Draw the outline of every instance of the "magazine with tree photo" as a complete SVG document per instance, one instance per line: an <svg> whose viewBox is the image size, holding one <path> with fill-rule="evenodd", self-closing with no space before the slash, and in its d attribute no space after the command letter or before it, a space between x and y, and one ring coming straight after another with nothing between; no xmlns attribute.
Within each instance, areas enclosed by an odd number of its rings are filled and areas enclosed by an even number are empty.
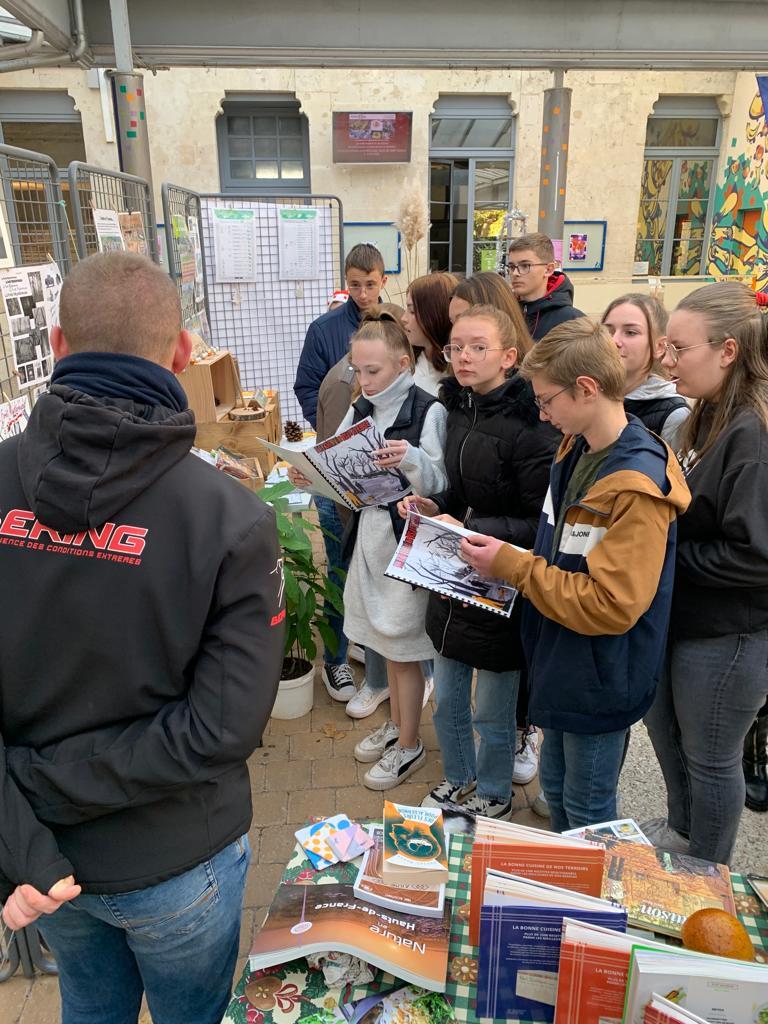
<svg viewBox="0 0 768 1024"><path fill-rule="evenodd" d="M379 467L372 454L386 445L386 439L370 418L366 418L316 445L300 451L267 441L263 442L267 447L293 466L311 481L313 490L356 511L370 506L385 505L400 499L409 493L411 488L406 478L398 470Z"/></svg>
<svg viewBox="0 0 768 1024"><path fill-rule="evenodd" d="M480 574L462 558L460 551L461 539L475 535L472 531L411 511L408 516L398 547L385 573L389 577L426 589L508 618L511 614L517 594L516 590L502 580Z"/></svg>

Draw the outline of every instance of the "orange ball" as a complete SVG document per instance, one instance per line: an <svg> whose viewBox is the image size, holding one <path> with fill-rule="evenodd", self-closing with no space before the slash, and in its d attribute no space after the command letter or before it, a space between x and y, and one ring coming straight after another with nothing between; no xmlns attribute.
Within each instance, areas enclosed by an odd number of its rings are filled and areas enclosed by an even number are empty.
<svg viewBox="0 0 768 1024"><path fill-rule="evenodd" d="M682 925L682 940L685 948L699 952L740 960L754 961L754 948L746 928L736 917L721 909L715 908L703 908L690 915Z"/></svg>

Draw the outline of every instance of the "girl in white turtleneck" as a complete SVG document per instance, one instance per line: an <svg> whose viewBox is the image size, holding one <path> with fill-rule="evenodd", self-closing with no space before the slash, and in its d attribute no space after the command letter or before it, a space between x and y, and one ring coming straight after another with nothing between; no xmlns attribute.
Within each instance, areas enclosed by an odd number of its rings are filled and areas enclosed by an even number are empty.
<svg viewBox="0 0 768 1024"><path fill-rule="evenodd" d="M344 590L344 631L350 641L374 650L386 658L392 718L356 745L355 759L372 765L363 778L366 787L381 791L396 786L423 764L426 755L418 733L425 684L420 662L434 657L434 649L425 632L427 593L383 576L398 543L394 525L398 517L386 507L370 507L359 511L356 538ZM339 427L339 432L367 414L384 434L399 418L417 424L415 443L393 437L376 455L381 467L398 468L417 494L440 492L447 484L443 461L447 410L413 383L414 354L403 328L391 315L373 311L351 339L349 357L361 392ZM293 468L288 475L298 487L307 488L308 482Z"/></svg>

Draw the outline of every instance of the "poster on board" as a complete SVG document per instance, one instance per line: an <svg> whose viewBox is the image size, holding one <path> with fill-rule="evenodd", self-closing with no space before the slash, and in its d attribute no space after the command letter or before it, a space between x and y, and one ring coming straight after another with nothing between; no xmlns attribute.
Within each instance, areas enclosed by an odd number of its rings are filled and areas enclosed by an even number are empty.
<svg viewBox="0 0 768 1024"><path fill-rule="evenodd" d="M189 236L192 246L194 256L195 272L195 279L194 296L197 303L203 302L205 297L204 284L203 259L198 222L196 217L190 216L188 219L188 226Z"/></svg>
<svg viewBox="0 0 768 1024"><path fill-rule="evenodd" d="M212 208L211 213L213 228L215 278L217 283L230 283L253 282L257 280L257 260L256 211L252 209L230 209Z"/></svg>
<svg viewBox="0 0 768 1024"><path fill-rule="evenodd" d="M319 248L320 240L318 210L309 208L299 209L281 209L278 213L279 279L283 281L298 281L313 280L320 277L319 260Z"/></svg>
<svg viewBox="0 0 768 1024"><path fill-rule="evenodd" d="M332 112L333 162L352 163L374 163L411 162L412 113L408 112L365 113Z"/></svg>
<svg viewBox="0 0 768 1024"><path fill-rule="evenodd" d="M28 421L30 410L30 404L28 395L23 395L0 404L0 442L22 433Z"/></svg>
<svg viewBox="0 0 768 1024"><path fill-rule="evenodd" d="M570 261L584 262L587 258L588 235L583 233L573 233L569 235L568 248L568 253Z"/></svg>
<svg viewBox="0 0 768 1024"><path fill-rule="evenodd" d="M122 232L118 213L114 210L93 208L92 212L94 227L96 233L98 249L103 252L125 251L126 245Z"/></svg>
<svg viewBox="0 0 768 1024"><path fill-rule="evenodd" d="M126 250L145 256L149 256L149 248L142 215L140 211L131 212L118 214L118 222Z"/></svg>
<svg viewBox="0 0 768 1024"><path fill-rule="evenodd" d="M54 359L50 344L49 331L51 326L58 323L59 298L62 282L60 271L55 262L0 271L0 291L3 297L9 328L14 366L21 389L32 388L50 379L53 368Z"/></svg>

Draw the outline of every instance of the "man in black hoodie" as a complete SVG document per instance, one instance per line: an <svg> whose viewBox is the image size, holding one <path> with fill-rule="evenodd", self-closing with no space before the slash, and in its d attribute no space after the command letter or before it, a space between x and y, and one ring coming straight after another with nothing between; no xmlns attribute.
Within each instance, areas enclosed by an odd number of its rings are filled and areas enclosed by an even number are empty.
<svg viewBox="0 0 768 1024"><path fill-rule="evenodd" d="M0 892L5 923L15 929L36 920L58 962L64 1018L69 1024L129 1024L136 1021L144 989L156 1024L218 1024L227 1006L237 951L251 812L248 758L260 738L273 706L283 655L282 567L273 511L245 488L190 453L196 429L177 377L189 360L191 339L182 329L178 295L168 276L143 256L121 253L94 256L75 266L61 292L60 321L49 335L57 362L49 391L36 402L25 433L0 445L0 617Z"/></svg>
<svg viewBox="0 0 768 1024"><path fill-rule="evenodd" d="M566 321L578 318L585 315L573 306L573 286L569 278L560 271L555 271L554 247L550 238L542 233L531 233L514 239L510 245L507 265L510 284L520 303L530 333L534 341L540 340L553 328Z"/></svg>

